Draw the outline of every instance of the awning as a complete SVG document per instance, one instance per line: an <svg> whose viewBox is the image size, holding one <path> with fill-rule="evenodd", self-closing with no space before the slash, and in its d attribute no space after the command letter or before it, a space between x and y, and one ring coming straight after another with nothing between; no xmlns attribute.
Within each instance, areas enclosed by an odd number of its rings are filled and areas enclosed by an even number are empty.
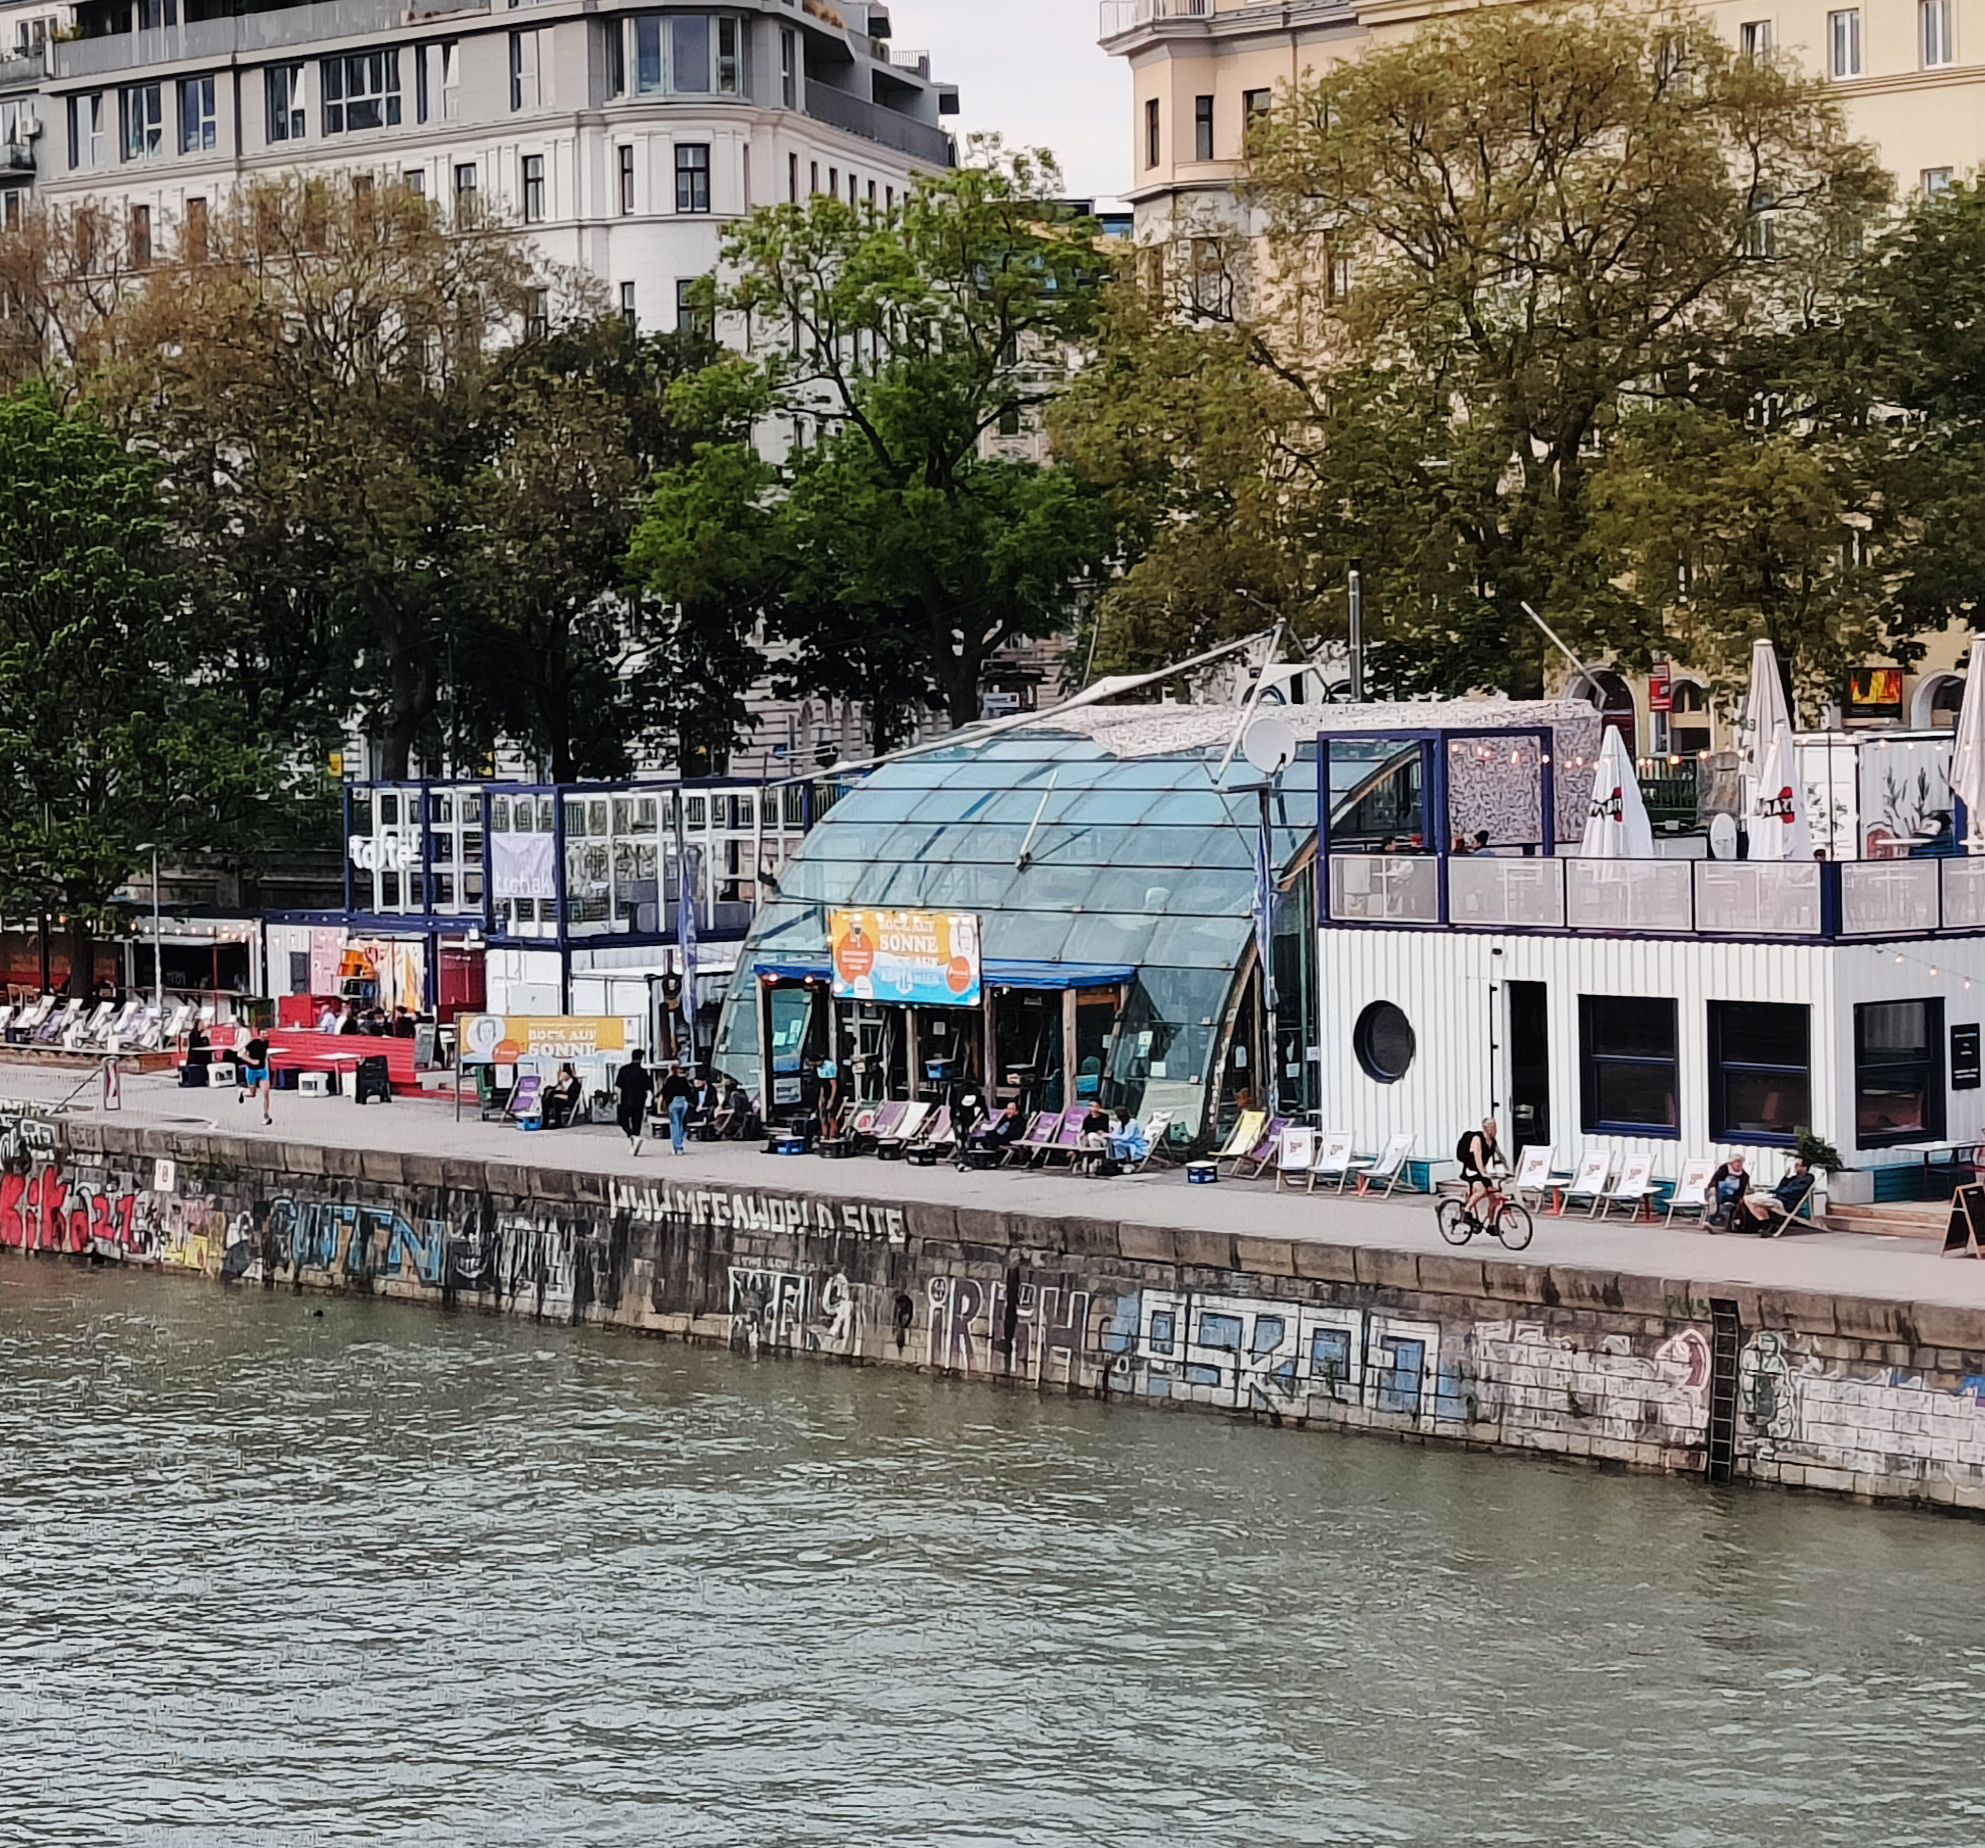
<svg viewBox="0 0 1985 1848"><path fill-rule="evenodd" d="M986 987L1054 992L1115 987L1129 985L1137 975L1133 966L994 959L984 961L981 976ZM827 979L832 973L828 954L789 953L781 956L759 958L753 965L758 977L784 980Z"/></svg>

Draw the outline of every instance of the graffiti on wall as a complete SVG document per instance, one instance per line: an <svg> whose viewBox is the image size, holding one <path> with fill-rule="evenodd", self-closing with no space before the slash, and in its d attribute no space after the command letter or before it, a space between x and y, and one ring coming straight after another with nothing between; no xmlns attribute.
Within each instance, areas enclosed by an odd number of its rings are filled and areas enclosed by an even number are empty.
<svg viewBox="0 0 1985 1848"><path fill-rule="evenodd" d="M817 1282L808 1272L734 1266L728 1271L728 1309L732 1342L755 1353L762 1347L842 1355L852 1354L857 1346L860 1316L858 1293L843 1270L836 1269Z"/></svg>
<svg viewBox="0 0 1985 1848"><path fill-rule="evenodd" d="M986 1280L937 1276L926 1281L928 1319L925 1360L933 1368L964 1374L997 1373L1043 1383L1081 1384L1086 1349L1091 1298L1087 1291L1015 1278Z"/></svg>
<svg viewBox="0 0 1985 1848"><path fill-rule="evenodd" d="M99 1183L72 1175L56 1162L11 1164L0 1176L0 1248L110 1257L155 1257L158 1239L147 1193L135 1188Z"/></svg>
<svg viewBox="0 0 1985 1848"><path fill-rule="evenodd" d="M0 1098L0 1162L11 1164L23 1161L34 1163L52 1161L60 1145L61 1112L53 1106L32 1100Z"/></svg>
<svg viewBox="0 0 1985 1848"><path fill-rule="evenodd" d="M849 1234L903 1244L908 1236L906 1216L903 1207L859 1201L828 1201L739 1189L678 1187L667 1183L631 1183L615 1180L610 1185L610 1209L635 1223L680 1225L690 1229L780 1234Z"/></svg>

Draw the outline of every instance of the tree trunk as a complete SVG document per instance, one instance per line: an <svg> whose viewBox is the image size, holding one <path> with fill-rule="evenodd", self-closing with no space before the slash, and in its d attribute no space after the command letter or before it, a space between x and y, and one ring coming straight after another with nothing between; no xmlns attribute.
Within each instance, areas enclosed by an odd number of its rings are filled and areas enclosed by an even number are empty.
<svg viewBox="0 0 1985 1848"><path fill-rule="evenodd" d="M72 910L68 924L69 956L68 992L72 997L88 999L95 985L94 962L95 935L87 917L80 909Z"/></svg>
<svg viewBox="0 0 1985 1848"><path fill-rule="evenodd" d="M394 650L388 693L388 707L381 742L383 779L391 781L408 779L412 753L422 727L432 715L435 705L435 683L432 668L410 648L403 646Z"/></svg>

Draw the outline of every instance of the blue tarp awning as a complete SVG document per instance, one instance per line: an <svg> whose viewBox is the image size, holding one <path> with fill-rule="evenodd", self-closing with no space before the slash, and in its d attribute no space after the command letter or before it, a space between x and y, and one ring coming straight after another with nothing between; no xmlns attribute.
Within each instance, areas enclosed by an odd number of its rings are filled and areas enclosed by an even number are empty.
<svg viewBox="0 0 1985 1848"><path fill-rule="evenodd" d="M981 973L987 987L1055 992L1122 986L1133 982L1137 972L1132 966L994 959L985 959ZM793 953L759 958L753 965L759 977L794 980L827 978L831 973L830 958L824 953Z"/></svg>

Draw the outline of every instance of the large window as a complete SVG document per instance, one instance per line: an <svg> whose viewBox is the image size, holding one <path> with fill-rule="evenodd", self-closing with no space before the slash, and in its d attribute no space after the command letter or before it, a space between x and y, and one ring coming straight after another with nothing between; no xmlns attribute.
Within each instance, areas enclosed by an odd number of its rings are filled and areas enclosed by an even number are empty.
<svg viewBox="0 0 1985 1848"><path fill-rule="evenodd" d="M306 121L304 91L304 67L298 63L272 66L266 74L268 113L268 138L272 142L300 139L306 134Z"/></svg>
<svg viewBox="0 0 1985 1848"><path fill-rule="evenodd" d="M183 154L214 149L217 143L217 124L215 78L211 74L181 80L178 87L179 113L179 149Z"/></svg>
<svg viewBox="0 0 1985 1848"><path fill-rule="evenodd" d="M1195 98L1195 157L1202 162L1210 162L1214 157L1214 96L1202 94Z"/></svg>
<svg viewBox="0 0 1985 1848"><path fill-rule="evenodd" d="M622 143L617 149L618 173L618 209L621 215L631 215L635 210L635 151L632 145Z"/></svg>
<svg viewBox="0 0 1985 1848"><path fill-rule="evenodd" d="M540 153L521 156L522 206L524 223L542 223L546 213L544 158Z"/></svg>
<svg viewBox="0 0 1985 1848"><path fill-rule="evenodd" d="M1862 71L1862 16L1859 8L1832 11L1829 15L1829 74L1836 79L1859 77Z"/></svg>
<svg viewBox="0 0 1985 1848"><path fill-rule="evenodd" d="M164 124L162 86L156 82L126 86L120 96L122 118L124 159L134 161L155 157L163 150Z"/></svg>
<svg viewBox="0 0 1985 1848"><path fill-rule="evenodd" d="M1579 997L1582 1129L1589 1134L1613 1132L1664 1137L1679 1136L1677 1004L1671 999L1588 995Z"/></svg>
<svg viewBox="0 0 1985 1848"><path fill-rule="evenodd" d="M708 279L679 279L676 284L676 324L679 331L702 334L705 338L714 338L714 315Z"/></svg>
<svg viewBox="0 0 1985 1848"><path fill-rule="evenodd" d="M793 29L782 27L780 37L780 59L781 93L783 105L789 109L798 107L797 74L798 67L797 34Z"/></svg>
<svg viewBox="0 0 1985 1848"><path fill-rule="evenodd" d="M1924 68L1946 67L1954 62L1954 29L1952 0L1920 0L1920 41L1921 63Z"/></svg>
<svg viewBox="0 0 1985 1848"><path fill-rule="evenodd" d="M550 36L547 30L514 31L510 35L510 107L513 112L535 110L550 102Z"/></svg>
<svg viewBox="0 0 1985 1848"><path fill-rule="evenodd" d="M1769 60L1773 47L1773 28L1771 20L1743 22L1739 28L1740 49L1745 58L1759 62Z"/></svg>
<svg viewBox="0 0 1985 1848"><path fill-rule="evenodd" d="M1942 1048L1944 1012L1941 998L1860 1005L1855 1009L1855 1104L1856 1146L1867 1149L1920 1140L1939 1140L1944 1134Z"/></svg>
<svg viewBox="0 0 1985 1848"><path fill-rule="evenodd" d="M1145 107L1145 164L1148 169L1159 166L1161 143L1161 128L1160 103L1157 98L1147 100Z"/></svg>
<svg viewBox="0 0 1985 1848"><path fill-rule="evenodd" d="M1711 1001L1708 1014L1710 1069L1710 1134L1716 1141L1791 1141L1799 1128L1811 1125L1810 1010L1806 1005Z"/></svg>
<svg viewBox="0 0 1985 1848"><path fill-rule="evenodd" d="M321 64L323 131L326 135L400 125L401 99L399 55L397 48L324 59Z"/></svg>
<svg viewBox="0 0 1985 1848"><path fill-rule="evenodd" d="M643 93L743 95L748 88L745 27L739 19L701 14L639 14L631 21L635 92ZM781 41L782 98L792 107L797 94L797 48L788 29Z"/></svg>
<svg viewBox="0 0 1985 1848"><path fill-rule="evenodd" d="M107 166L111 157L110 118L107 95L102 92L94 92L70 98L70 167L78 171L95 171Z"/></svg>
<svg viewBox="0 0 1985 1848"><path fill-rule="evenodd" d="M682 143L675 146L676 208L679 213L709 213L712 209L710 183L710 149L708 145Z"/></svg>

